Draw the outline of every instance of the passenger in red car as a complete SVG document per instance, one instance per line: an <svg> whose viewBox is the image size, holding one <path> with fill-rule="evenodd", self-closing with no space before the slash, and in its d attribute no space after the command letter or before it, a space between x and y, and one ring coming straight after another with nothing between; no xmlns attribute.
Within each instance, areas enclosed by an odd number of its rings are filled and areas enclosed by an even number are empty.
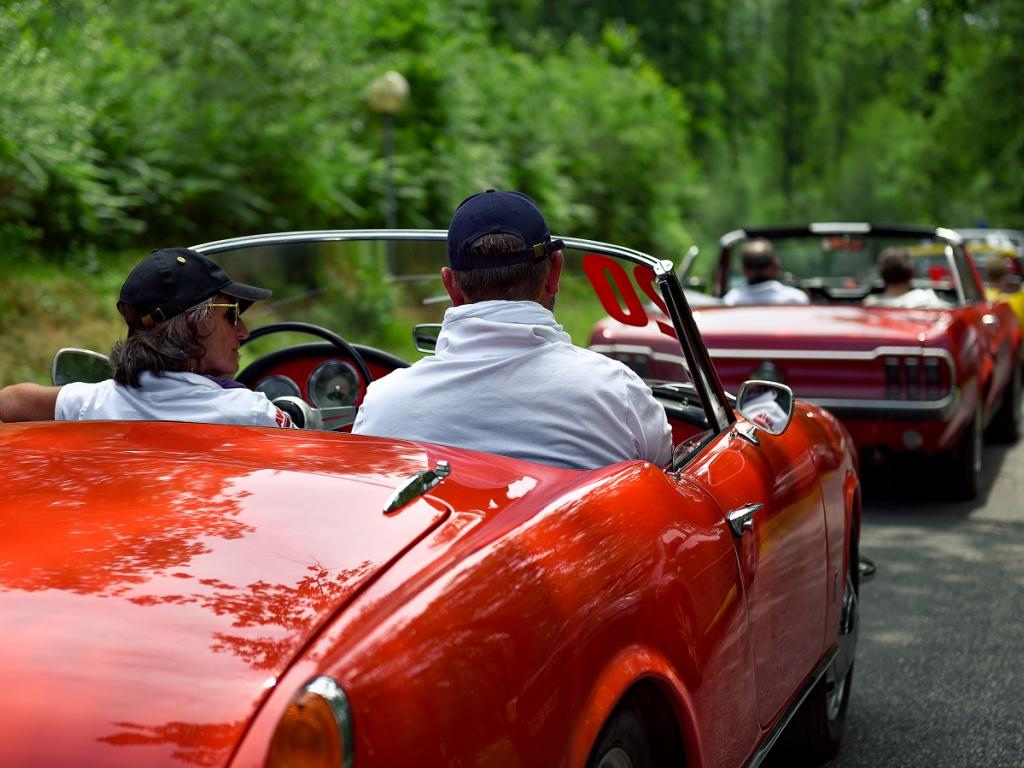
<svg viewBox="0 0 1024 768"><path fill-rule="evenodd" d="M723 297L723 302L727 305L776 304L809 304L808 294L798 288L783 284L779 279L781 268L781 263L771 243L764 239L755 239L744 244L741 254L743 272L748 285L731 289Z"/></svg>
<svg viewBox="0 0 1024 768"><path fill-rule="evenodd" d="M0 419L5 422L39 420L157 420L290 426L290 419L259 392L248 390L227 377L234 374L239 365L239 344L249 335L241 315L255 300L269 298L271 291L235 282L210 258L185 248L170 248L153 251L132 270L123 286L117 306L127 326L126 339L115 344L111 354L113 378L99 383L77 382L51 388L31 383L16 384L0 390Z"/></svg>
<svg viewBox="0 0 1024 768"><path fill-rule="evenodd" d="M948 308L953 306L941 298L930 288L912 288L912 281L914 274L913 259L908 249L900 247L891 247L883 250L879 256L878 271L884 283L884 288L881 294L870 294L862 300L865 306L897 307L908 308Z"/></svg>
<svg viewBox="0 0 1024 768"><path fill-rule="evenodd" d="M449 265L440 274L453 306L446 311L434 354L370 384L352 432L426 441L485 451L568 468L595 468L631 459L644 459L662 466L671 458L671 436L664 410L641 379L622 363L575 345L552 314L563 264L562 241L552 240L543 216L530 198L518 192L489 190L469 197L455 211L448 230Z"/></svg>

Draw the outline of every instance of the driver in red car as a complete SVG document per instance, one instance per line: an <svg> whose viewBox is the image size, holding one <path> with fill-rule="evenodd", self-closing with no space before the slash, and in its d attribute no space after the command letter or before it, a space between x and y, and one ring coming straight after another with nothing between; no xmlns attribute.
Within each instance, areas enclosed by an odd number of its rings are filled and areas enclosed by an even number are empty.
<svg viewBox="0 0 1024 768"><path fill-rule="evenodd" d="M448 231L449 266L442 269L441 278L454 306L446 310L434 354L370 384L352 432L425 441L484 451L567 468L595 468L638 457L662 466L671 459L671 435L665 412L643 381L622 363L573 344L552 313L563 263L562 241L552 240L545 220L532 200L520 192L487 190L467 198L454 213Z"/></svg>
<svg viewBox="0 0 1024 768"><path fill-rule="evenodd" d="M254 301L269 298L271 291L235 282L210 258L184 247L155 250L132 270L122 288L117 306L127 326L127 338L115 344L110 356L114 378L97 383L75 383L49 387L31 383L11 385L0 390L0 421L61 420L164 420L290 427L290 418L271 403L263 393L250 391L228 377L238 371L240 342L249 336L241 315Z"/></svg>
<svg viewBox="0 0 1024 768"><path fill-rule="evenodd" d="M793 286L787 285L780 281L781 263L770 241L763 239L757 239L745 243L741 251L741 259L742 269L748 284L731 289L723 297L723 304L730 305L773 304L809 304L809 296L802 290Z"/></svg>

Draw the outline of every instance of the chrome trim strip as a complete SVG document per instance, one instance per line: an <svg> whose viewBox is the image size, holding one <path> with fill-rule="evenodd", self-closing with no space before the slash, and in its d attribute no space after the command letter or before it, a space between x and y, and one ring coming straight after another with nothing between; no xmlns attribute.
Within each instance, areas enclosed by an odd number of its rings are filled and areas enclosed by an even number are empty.
<svg viewBox="0 0 1024 768"><path fill-rule="evenodd" d="M782 350L742 348L733 349L725 348L717 348L709 350L714 358L763 359L803 359L814 360L825 359L830 360L837 359L844 360L869 361L884 356L904 356L937 357L945 359L952 370L953 362L952 355L945 349L900 346L881 346L868 351L808 350L780 349Z"/></svg>
<svg viewBox="0 0 1024 768"><path fill-rule="evenodd" d="M423 240L445 242L447 238L447 230L417 229L362 229L358 230L315 230L268 233L207 242L191 246L193 250L206 254L220 253L252 246L296 242L358 241L365 240L392 240L396 241ZM626 247L598 241L569 237L553 238L563 240L565 248L603 253L617 256L650 267L657 272L671 272L675 269L673 261L660 258Z"/></svg>
<svg viewBox="0 0 1024 768"><path fill-rule="evenodd" d="M351 709L346 695L340 685L330 677L321 675L308 682L304 687L304 691L318 696L328 703L334 717L335 723L343 749L343 759L341 768L352 768L354 761L354 737L352 725Z"/></svg>
<svg viewBox="0 0 1024 768"><path fill-rule="evenodd" d="M829 651L805 683L799 694L780 718L769 734L747 764L746 768L756 768L761 765L785 728L819 680L823 677L828 667L839 652L836 644Z"/></svg>

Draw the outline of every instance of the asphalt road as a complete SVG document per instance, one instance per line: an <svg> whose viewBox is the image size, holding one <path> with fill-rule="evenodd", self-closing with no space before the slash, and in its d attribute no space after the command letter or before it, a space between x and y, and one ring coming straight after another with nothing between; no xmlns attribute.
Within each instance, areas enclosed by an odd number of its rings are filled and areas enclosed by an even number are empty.
<svg viewBox="0 0 1024 768"><path fill-rule="evenodd" d="M846 739L838 756L828 764L831 768L928 767L1024 768L1024 441L1012 447L986 447L983 458L985 478L981 497L969 504L942 501L938 491L921 492L938 484L929 467L919 468L897 490L893 477L872 479L866 489L861 551L877 563L877 576L861 588L861 626Z"/></svg>

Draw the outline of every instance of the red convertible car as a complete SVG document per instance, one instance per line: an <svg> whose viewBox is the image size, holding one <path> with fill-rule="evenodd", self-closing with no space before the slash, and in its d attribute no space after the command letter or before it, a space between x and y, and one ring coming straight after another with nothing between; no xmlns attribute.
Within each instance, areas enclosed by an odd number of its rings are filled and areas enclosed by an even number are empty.
<svg viewBox="0 0 1024 768"><path fill-rule="evenodd" d="M786 382L797 396L827 408L845 424L865 460L880 461L893 454L916 454L942 460L940 473L954 496L967 499L977 495L981 468L983 435L1007 443L1019 438L1021 417L1021 330L1008 304L986 300L983 283L959 236L952 230L831 223L805 226L734 230L720 239L720 258L714 274L714 293L720 297L745 282L739 255L744 243L767 239L780 260L785 280L807 292L809 305L701 306L693 312L723 385L734 392L748 377ZM647 375L668 379L685 379L672 337L654 306L631 317L611 315L596 326L590 346L618 358ZM880 252L891 247L907 249L916 269L912 284L945 300L943 308L871 306L871 297L884 289L876 268Z"/></svg>
<svg viewBox="0 0 1024 768"><path fill-rule="evenodd" d="M657 304L689 374L686 381L650 382L675 432L674 456L666 467L637 460L582 472L452 447L346 433L370 379L386 376L415 356L411 336L426 346L445 306L438 270L445 261L444 231L325 231L261 236L201 244L236 279L274 287L275 297L245 315L254 332L240 380L291 406L307 429L293 430L177 422L49 422L0 425L0 614L2 618L0 764L118 766L534 766L607 768L756 766L781 746L812 761L835 752L842 736L850 694L858 620L860 493L851 438L834 417L773 382L748 382L733 400L723 392L670 263L618 246L567 238L558 315L582 342L615 295L628 314L641 294ZM68 352L55 360L56 379L81 378L99 356Z"/></svg>

